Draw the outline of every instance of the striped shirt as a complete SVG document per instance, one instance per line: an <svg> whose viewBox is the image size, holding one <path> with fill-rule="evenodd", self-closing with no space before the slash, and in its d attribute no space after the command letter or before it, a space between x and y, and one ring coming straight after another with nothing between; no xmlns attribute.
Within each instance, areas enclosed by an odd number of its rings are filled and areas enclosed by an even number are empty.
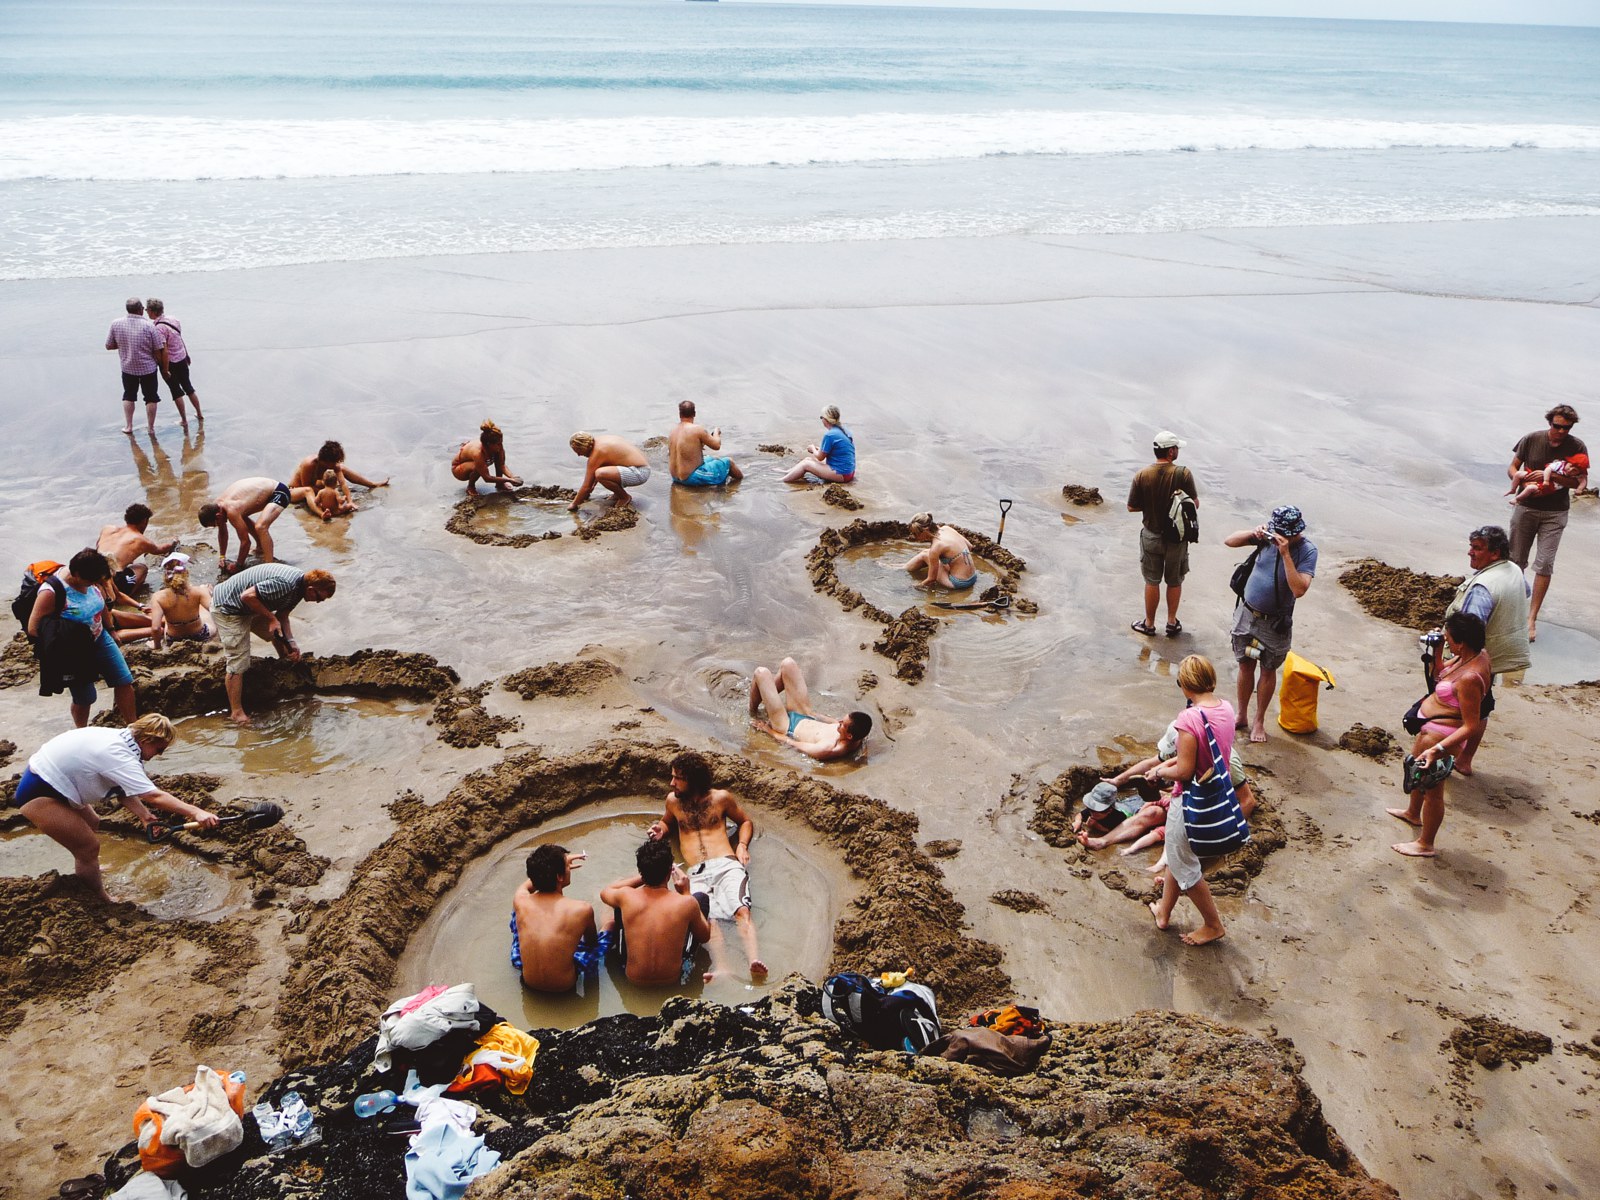
<svg viewBox="0 0 1600 1200"><path fill-rule="evenodd" d="M188 352L181 333L181 324L176 319L164 316L153 321L158 336L166 348L169 365L185 361L188 357Z"/></svg>
<svg viewBox="0 0 1600 1200"><path fill-rule="evenodd" d="M259 601L269 610L280 617L295 607L304 596L305 576L301 570L279 563L257 565L235 574L212 589L212 611L218 614L236 617L250 613L241 600L243 593L254 586Z"/></svg>
<svg viewBox="0 0 1600 1200"><path fill-rule="evenodd" d="M105 348L118 350L122 371L127 374L141 376L156 372L158 368L156 356L162 347L162 341L151 321L142 316L131 314L112 323Z"/></svg>

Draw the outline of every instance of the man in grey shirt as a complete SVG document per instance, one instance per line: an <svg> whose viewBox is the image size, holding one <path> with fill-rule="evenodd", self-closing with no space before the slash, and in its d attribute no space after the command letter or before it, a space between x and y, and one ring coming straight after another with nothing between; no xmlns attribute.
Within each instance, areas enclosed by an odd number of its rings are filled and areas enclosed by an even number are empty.
<svg viewBox="0 0 1600 1200"><path fill-rule="evenodd" d="M131 297L125 303L127 315L112 324L105 344L106 349L118 351L121 366L123 389L124 433L131 436L136 399L141 390L145 401L149 432L154 435L156 407L160 399L157 384L160 372L166 367L166 352L160 336L153 323L144 316L144 303L137 297Z"/></svg>
<svg viewBox="0 0 1600 1200"><path fill-rule="evenodd" d="M272 642L281 658L298 661L301 653L291 631L290 612L302 599L315 603L331 598L337 588L333 575L321 569L303 572L284 564L268 562L236 573L213 589L212 613L225 654L225 686L230 708L230 720L243 725L249 720L242 703L243 678L250 665L252 633Z"/></svg>

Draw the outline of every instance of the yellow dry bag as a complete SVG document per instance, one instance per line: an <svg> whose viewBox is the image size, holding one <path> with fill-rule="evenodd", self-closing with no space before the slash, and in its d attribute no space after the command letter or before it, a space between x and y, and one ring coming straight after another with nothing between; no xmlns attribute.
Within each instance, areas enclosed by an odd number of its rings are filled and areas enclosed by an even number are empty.
<svg viewBox="0 0 1600 1200"><path fill-rule="evenodd" d="M1283 662L1279 706L1278 725L1288 732L1298 734L1313 733L1318 728L1317 713L1319 684L1325 683L1329 688L1335 687L1335 680L1327 670L1290 651Z"/></svg>

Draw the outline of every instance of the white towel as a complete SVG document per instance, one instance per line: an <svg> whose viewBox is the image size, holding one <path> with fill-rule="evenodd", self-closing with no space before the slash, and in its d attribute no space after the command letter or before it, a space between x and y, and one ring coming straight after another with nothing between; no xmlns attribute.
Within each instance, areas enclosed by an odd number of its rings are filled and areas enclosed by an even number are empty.
<svg viewBox="0 0 1600 1200"><path fill-rule="evenodd" d="M453 1029L468 1029L480 1033L477 1017L478 1004L473 983L467 982L451 987L425 1001L410 1012L401 1011L416 998L412 995L395 1001L380 1018L379 1038L374 1056L374 1064L381 1072L390 1069L392 1048L423 1049Z"/></svg>
<svg viewBox="0 0 1600 1200"><path fill-rule="evenodd" d="M125 1185L110 1196L108 1200L187 1200L187 1194L184 1188L175 1181L166 1180L149 1173L143 1172L137 1174Z"/></svg>
<svg viewBox="0 0 1600 1200"><path fill-rule="evenodd" d="M238 1147L243 1141L243 1124L228 1101L222 1076L207 1066L197 1066L193 1088L176 1087L149 1099L150 1110L163 1116L160 1141L181 1151L189 1166L202 1166ZM139 1134L140 1145L148 1145L148 1137L154 1136L154 1122L147 1122Z"/></svg>

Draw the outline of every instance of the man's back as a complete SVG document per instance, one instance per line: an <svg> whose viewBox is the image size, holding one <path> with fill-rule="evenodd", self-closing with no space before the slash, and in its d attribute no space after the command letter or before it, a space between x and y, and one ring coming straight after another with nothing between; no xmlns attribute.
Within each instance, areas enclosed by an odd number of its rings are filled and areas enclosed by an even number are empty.
<svg viewBox="0 0 1600 1200"><path fill-rule="evenodd" d="M625 888L618 900L627 954L626 974L631 982L649 985L677 984L681 977L685 950L696 918L704 919L697 900L666 887Z"/></svg>
<svg viewBox="0 0 1600 1200"><path fill-rule="evenodd" d="M1197 495L1190 470L1174 462L1162 461L1147 465L1137 473L1131 485L1128 503L1130 510L1141 512L1143 527L1157 534L1163 534L1174 491L1181 488L1192 497Z"/></svg>
<svg viewBox="0 0 1600 1200"><path fill-rule="evenodd" d="M613 435L598 435L595 440L594 457L597 465L634 466L643 466L648 463L643 451L623 438Z"/></svg>
<svg viewBox="0 0 1600 1200"><path fill-rule="evenodd" d="M160 338L153 323L143 316L130 314L112 323L106 345L118 351L122 369L129 374L146 374L157 370L158 364L155 356L161 348Z"/></svg>
<svg viewBox="0 0 1600 1200"><path fill-rule="evenodd" d="M705 429L692 421L681 420L669 434L669 469L674 479L687 479L704 461Z"/></svg>
<svg viewBox="0 0 1600 1200"><path fill-rule="evenodd" d="M576 982L577 967L573 955L586 935L594 932L593 909L587 902L569 898L558 892L538 893L526 885L514 895L514 907L517 918L523 982L529 987L540 991L561 992L570 990Z"/></svg>
<svg viewBox="0 0 1600 1200"><path fill-rule="evenodd" d="M96 549L112 560L117 568L125 567L134 559L144 552L148 540L142 532L124 524L113 524L103 527L96 544Z"/></svg>

